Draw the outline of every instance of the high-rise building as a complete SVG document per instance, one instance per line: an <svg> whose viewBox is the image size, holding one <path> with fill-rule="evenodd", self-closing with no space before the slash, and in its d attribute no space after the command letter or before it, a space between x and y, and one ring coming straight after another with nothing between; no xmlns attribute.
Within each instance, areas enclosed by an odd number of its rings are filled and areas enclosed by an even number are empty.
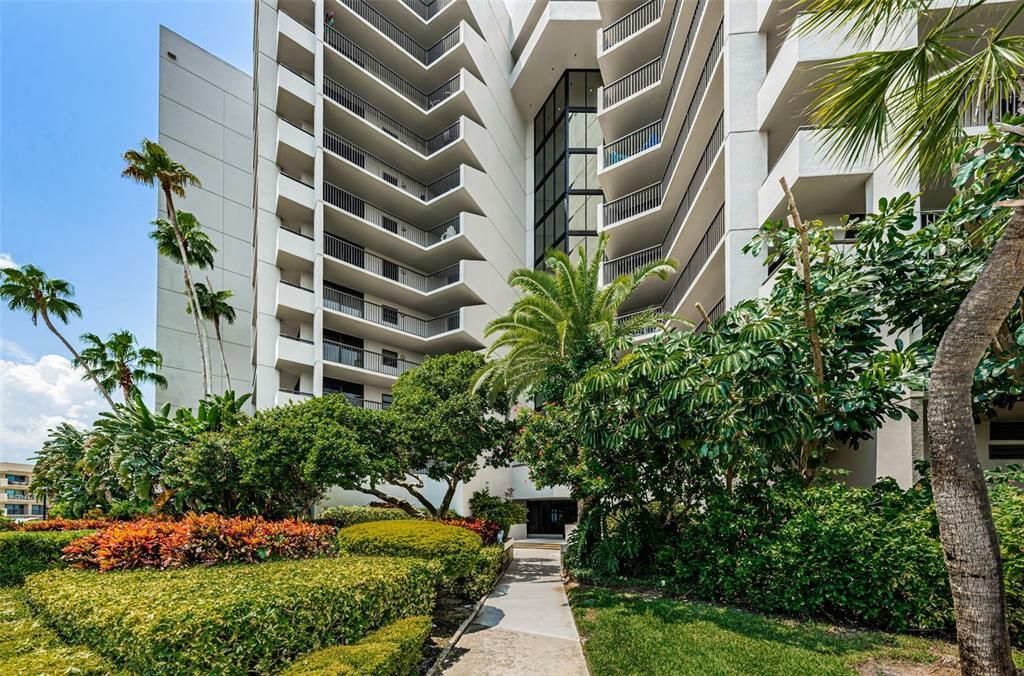
<svg viewBox="0 0 1024 676"><path fill-rule="evenodd" d="M40 519L44 516L45 508L43 501L35 498L29 490L34 467L31 463L0 462L0 515L18 521Z"/></svg>
<svg viewBox="0 0 1024 676"><path fill-rule="evenodd" d="M253 78L247 99L237 72L208 78L209 96L251 108L247 136L240 116L203 114L213 148L184 141L209 156L195 171L222 175L225 192L249 175L251 183L222 204L225 241L237 247L218 264L240 303L233 348L252 348L244 365L228 359L236 389L251 389L260 408L331 392L343 393L358 406L387 407L394 379L430 354L487 347L482 328L515 299L504 280L512 268L543 265L544 250L589 248L602 231L611 235L603 276L606 280L656 258L672 257L680 266L668 283L648 281L623 310L624 314L655 306L699 325L738 301L763 293L771 274L742 249L765 220L785 216L780 177L788 180L805 216L836 224L839 240L846 215L870 211L880 197L919 189L915 180L899 180L887 160L868 157L849 164L828 158L806 112L824 62L865 48L882 49L914 44L934 14L909 17L902 30L883 32L862 44L834 34L802 34L791 30L800 17L784 0L428 0L256 0ZM886 424L876 440L839 457L864 483L884 473L906 483L913 479L912 461L923 454L922 429L904 421ZM182 310L161 312L178 332L160 331L157 345L191 385L178 385L163 396L179 405L194 402L196 349ZM566 493L536 491L523 468L485 472L456 503L485 482L496 493L512 487L516 498L559 499ZM161 140L189 135L167 128L184 115L161 96ZM922 218L949 198L946 192L926 189L919 199ZM550 502L530 518L557 521L565 503ZM226 217L229 200L233 219L251 204L248 231ZM197 200L194 209L203 222L218 223ZM161 67L178 77L161 45ZM170 266L160 276L180 288ZM233 152L251 147L247 164ZM985 124L988 111L965 124Z"/></svg>

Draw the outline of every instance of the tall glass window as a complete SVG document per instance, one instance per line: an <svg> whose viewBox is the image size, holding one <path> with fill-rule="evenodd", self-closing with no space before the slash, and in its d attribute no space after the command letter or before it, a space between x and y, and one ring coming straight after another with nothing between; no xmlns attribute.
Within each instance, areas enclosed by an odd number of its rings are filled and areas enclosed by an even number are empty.
<svg viewBox="0 0 1024 676"><path fill-rule="evenodd" d="M535 267L542 267L546 252L554 247L567 252L575 259L580 245L585 255L589 255L596 243L598 206L604 200L597 179L597 148L602 142L600 129L597 122L597 90L601 85L600 72L595 70L566 70L534 119L534 168L535 190L534 209L535 231Z"/></svg>

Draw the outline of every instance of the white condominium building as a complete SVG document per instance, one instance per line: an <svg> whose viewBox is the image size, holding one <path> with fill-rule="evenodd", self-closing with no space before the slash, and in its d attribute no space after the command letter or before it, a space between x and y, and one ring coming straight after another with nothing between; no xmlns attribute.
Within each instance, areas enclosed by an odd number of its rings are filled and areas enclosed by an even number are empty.
<svg viewBox="0 0 1024 676"><path fill-rule="evenodd" d="M790 30L800 19L787 0L255 0L253 78L234 71L167 30L161 36L160 142L205 182L181 204L217 233L219 254L213 284L233 289L239 316L226 349L234 389L252 392L259 409L336 391L362 407L387 407L395 378L430 354L487 347L482 328L515 300L504 279L516 267L541 265L546 249L588 250L601 231L610 234L605 280L656 258L672 257L680 267L667 283L648 281L623 312L657 307L700 324L699 304L712 318L740 300L758 295L769 280L762 262L740 252L764 220L785 215L779 177L787 178L805 216L841 224L843 216L871 210L880 197L918 188L915 182L898 182L887 163L870 157L847 165L827 158L805 114L822 62L857 50L912 45L932 16L909 17L903 30L878 35L866 46L832 35L796 35ZM180 294L180 271L161 263L158 346L165 354L171 386L157 398L191 406L199 396L198 352ZM909 483L922 434L907 423L892 423L872 442L842 458L860 482L885 474ZM522 467L485 472L455 501L458 510L481 485L530 501L533 533L573 518L564 491L538 491ZM940 191L925 191L920 200L922 218L949 197Z"/></svg>

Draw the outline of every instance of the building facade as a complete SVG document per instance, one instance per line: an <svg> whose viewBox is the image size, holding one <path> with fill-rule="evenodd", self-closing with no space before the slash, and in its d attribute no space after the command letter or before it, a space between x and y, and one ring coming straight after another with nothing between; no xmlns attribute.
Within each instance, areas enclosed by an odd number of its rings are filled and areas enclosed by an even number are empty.
<svg viewBox="0 0 1024 676"><path fill-rule="evenodd" d="M394 379L430 354L486 348L483 326L515 300L504 280L513 268L541 266L546 249L588 250L600 232L611 235L602 277L607 280L657 258L674 257L680 266L667 283L652 279L622 308L625 315L653 306L699 325L740 300L764 293L772 281L761 261L741 251L764 220L785 216L779 178L787 179L805 216L841 225L847 215L870 211L881 197L919 189L915 181L898 180L886 160L869 157L848 164L829 160L805 113L822 63L843 54L915 44L933 16L909 17L904 27L855 44L838 34L802 35L791 30L800 19L785 0L547 0L492 2L467 0L255 0L253 75L246 95L243 75L192 57L171 59L161 43L161 143L203 179L210 206L188 197L201 221L222 228L225 244L217 268L240 302L230 363L233 387L252 392L258 409L337 391L359 406L387 408ZM924 429L901 420L886 425L871 443L837 458L862 483L884 474L911 483L914 459L924 455ZM194 405L196 353L179 295L162 293L158 346L188 384L157 395L180 405ZM458 512L477 487L532 501L531 519L542 525L566 519L566 491L540 491L529 481L525 467L485 471L455 499ZM164 77L209 82L209 98L224 97L223 116L199 110L202 121L172 104L187 102L164 92ZM950 197L942 191L925 191L919 199L922 218ZM1018 428L993 431L979 426L980 448ZM161 268L161 287L181 292L174 270ZM208 128L201 140L184 122L187 117ZM1009 460L1011 439L1004 441L993 462ZM338 493L331 501L359 501L365 497ZM209 189L205 171L225 179Z"/></svg>
<svg viewBox="0 0 1024 676"><path fill-rule="evenodd" d="M45 510L44 503L32 496L28 489L33 473L33 465L25 463L0 462L0 514L14 520L19 521L44 518Z"/></svg>

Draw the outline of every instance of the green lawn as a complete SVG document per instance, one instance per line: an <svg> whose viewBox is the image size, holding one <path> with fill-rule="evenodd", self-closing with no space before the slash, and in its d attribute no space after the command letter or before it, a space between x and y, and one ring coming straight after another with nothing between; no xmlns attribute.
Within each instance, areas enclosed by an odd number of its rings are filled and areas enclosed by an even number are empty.
<svg viewBox="0 0 1024 676"><path fill-rule="evenodd" d="M838 628L816 623L781 620L741 611L626 591L583 587L570 590L570 600L593 676L637 674L652 675L724 675L757 674L761 676L857 674L856 666L872 659L933 662L945 655L955 655L954 645L913 637Z"/></svg>

